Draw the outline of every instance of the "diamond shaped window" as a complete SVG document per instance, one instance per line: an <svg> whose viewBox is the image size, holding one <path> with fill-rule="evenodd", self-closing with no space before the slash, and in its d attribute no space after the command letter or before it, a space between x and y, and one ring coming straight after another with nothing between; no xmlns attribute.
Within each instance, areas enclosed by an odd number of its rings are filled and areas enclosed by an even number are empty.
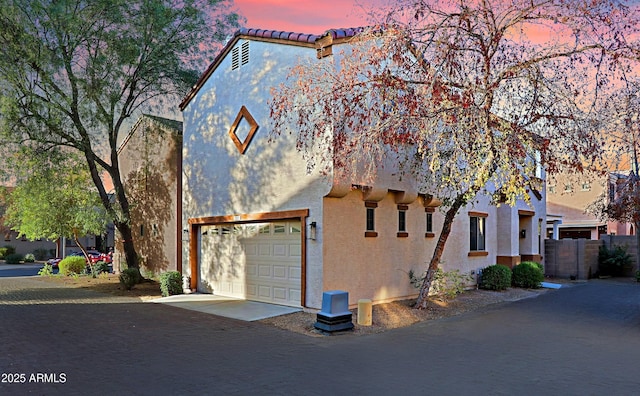
<svg viewBox="0 0 640 396"><path fill-rule="evenodd" d="M245 106L242 106L229 132L229 134L235 145L241 154L244 154L259 126L254 119Z"/></svg>

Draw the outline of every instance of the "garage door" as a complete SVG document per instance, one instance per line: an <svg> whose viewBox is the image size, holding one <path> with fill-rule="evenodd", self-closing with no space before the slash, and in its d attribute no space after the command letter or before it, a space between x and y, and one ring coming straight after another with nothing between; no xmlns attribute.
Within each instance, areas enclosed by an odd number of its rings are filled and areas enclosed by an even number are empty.
<svg viewBox="0 0 640 396"><path fill-rule="evenodd" d="M202 227L201 274L199 289L221 295L284 305L301 306L301 236L300 221L256 224L250 224L226 226L212 226Z"/></svg>

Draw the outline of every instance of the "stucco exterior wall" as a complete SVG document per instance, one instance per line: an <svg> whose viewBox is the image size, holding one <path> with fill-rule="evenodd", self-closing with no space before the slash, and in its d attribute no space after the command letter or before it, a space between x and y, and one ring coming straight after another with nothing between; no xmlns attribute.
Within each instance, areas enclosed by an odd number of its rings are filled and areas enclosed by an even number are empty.
<svg viewBox="0 0 640 396"><path fill-rule="evenodd" d="M25 255L26 254L32 253L36 250L46 250L47 258L51 258L56 256L56 243L48 240L29 241L18 237L16 232L4 229L2 233L3 238L0 244L1 247L7 246L11 246L15 248L17 254ZM0 218L0 222L2 222L2 218Z"/></svg>
<svg viewBox="0 0 640 396"><path fill-rule="evenodd" d="M131 206L132 226L134 241L143 269L156 274L177 269L177 190L178 186L181 144L181 130L169 128L143 115L142 120L137 124L120 151L120 165ZM116 253L120 253L121 247L116 243ZM123 254L115 254L119 260Z"/></svg>
<svg viewBox="0 0 640 396"><path fill-rule="evenodd" d="M358 299L367 298L379 302L414 296L418 292L409 282L408 272L412 270L419 274L425 268L427 249L432 250L435 245L435 238L425 238L425 208L417 202L410 204L406 216L408 237L402 238L397 237L398 225L398 209L393 196L390 192L375 208L375 218L377 237L365 237L366 222L366 208L360 191L353 191L342 198L325 198L325 215L323 220L324 260L324 290L343 290L349 292L349 304L356 304Z"/></svg>
<svg viewBox="0 0 640 396"><path fill-rule="evenodd" d="M547 185L547 193L548 213L562 218L561 230L566 229L582 231L585 235L589 235L591 240L597 240L600 236L598 226L606 226L607 234L632 235L632 227L628 224L613 221L609 222L600 220L596 216L586 212L586 208L599 198L603 193L608 195L608 182L615 182L617 177L612 174L603 177L595 174L585 173L583 176L578 176L561 174L554 176L554 180Z"/></svg>
<svg viewBox="0 0 640 396"><path fill-rule="evenodd" d="M372 298L376 303L415 296L418 291L409 282L408 271L413 270L419 276L426 269L442 227L444 214L437 209L433 214L433 236L426 237L425 205L409 175L400 175L397 164L386 163L373 178L355 180L343 175L335 175L335 180L319 176L317 170L311 169L296 148L296 135L274 135L270 128L269 108L270 88L284 82L290 67L306 59L316 62L316 49L250 40L250 61L232 71L230 55L222 58L214 71L184 109L183 182L183 225L191 219L220 216L241 221L243 215L309 209L309 215L304 226L307 231L311 222L318 224L316 240L306 239L306 307L321 308L322 291L339 289L348 291L351 306L361 298ZM499 252L516 256L524 249L533 254L534 229L539 218L544 218L544 201L535 210L535 217L520 224L518 208L527 206L500 209L509 216L504 221L495 206L491 206L488 197L479 197L476 202L460 211L446 245L441 266L446 271L456 270L476 275L479 269L495 263ZM228 134L243 105L256 121L257 131L243 153ZM486 219L485 252L470 254L470 216L476 216L479 211ZM365 237L366 201L376 201L376 237ZM407 236L398 236L398 204L407 205ZM243 141L251 124L246 120L239 123L237 135ZM189 244L184 241L183 270L190 275L188 248ZM519 227L526 227L529 239L519 240ZM334 51L334 56L319 61L337 63L340 51ZM499 247L499 241L508 240L507 244ZM245 41L241 39L234 46L242 46Z"/></svg>
<svg viewBox="0 0 640 396"><path fill-rule="evenodd" d="M388 192L375 208L376 237L365 237L366 219L365 194L355 189L342 198L324 198L324 215L322 227L324 267L324 290L344 290L349 292L349 304L353 306L362 298L372 299L376 303L414 297L418 291L409 282L409 270L419 275L425 271L431 258L444 221L444 215L438 207L433 214L433 237L426 237L426 215L422 197L407 205L407 237L398 237L398 206L396 202L397 193ZM518 256L522 254L544 255L537 247L539 221L544 218L544 200L532 202L537 211L524 222L519 222L519 211L527 207L528 213L533 210L523 202L513 207L506 205L498 207L489 205L488 197L480 197L477 203L463 208L455 219L442 257L441 268L445 271L459 270L462 274L472 274L475 280L480 269L496 263L496 257L502 255ZM486 214L486 254L470 255L470 215ZM528 237L521 239L518 227L525 227ZM509 246L510 250L504 250L504 246Z"/></svg>
<svg viewBox="0 0 640 396"><path fill-rule="evenodd" d="M285 134L274 137L271 132L268 103L271 87L284 82L288 69L302 58L315 58L315 49L261 42L250 41L250 62L231 71L231 57L227 56L184 110L183 181L183 225L187 224L189 218L235 215L305 209L309 210L306 228L312 222L322 225L322 197L330 191L331 183L316 172L307 173L307 164L296 149L295 136ZM322 295L322 232L317 240L307 244L306 302L309 307L320 307ZM243 155L228 134L242 106L246 108L259 126ZM187 251L188 244L185 240L183 266L186 274L190 275ZM248 122L242 121L237 136L244 135L243 130L249 128ZM235 45L240 46L245 40L241 40Z"/></svg>

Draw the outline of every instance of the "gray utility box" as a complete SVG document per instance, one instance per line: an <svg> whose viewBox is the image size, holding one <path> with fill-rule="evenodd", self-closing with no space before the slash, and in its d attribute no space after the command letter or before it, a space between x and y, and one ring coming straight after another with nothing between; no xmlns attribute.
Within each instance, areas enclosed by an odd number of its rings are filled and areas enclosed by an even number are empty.
<svg viewBox="0 0 640 396"><path fill-rule="evenodd" d="M313 327L328 332L351 330L354 326L352 322L352 313L348 308L348 292L337 290L332 291L327 291L323 293L322 305L322 309L317 315L317 320Z"/></svg>

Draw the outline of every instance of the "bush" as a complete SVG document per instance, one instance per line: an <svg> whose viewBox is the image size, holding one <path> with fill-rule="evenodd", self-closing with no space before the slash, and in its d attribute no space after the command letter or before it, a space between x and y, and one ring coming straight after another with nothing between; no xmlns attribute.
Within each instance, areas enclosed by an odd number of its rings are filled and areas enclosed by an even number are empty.
<svg viewBox="0 0 640 396"><path fill-rule="evenodd" d="M0 248L0 259L5 259L7 255L14 254L16 253L15 247L8 245L3 246L5 247Z"/></svg>
<svg viewBox="0 0 640 396"><path fill-rule="evenodd" d="M599 251L598 258L599 274L607 276L622 276L625 269L631 267L632 263L632 258L627 252L627 246L616 246L609 250L606 246L600 246Z"/></svg>
<svg viewBox="0 0 640 396"><path fill-rule="evenodd" d="M479 286L481 289L494 290L505 290L511 286L512 272L510 268L502 265L493 265L483 269L481 273L481 280Z"/></svg>
<svg viewBox="0 0 640 396"><path fill-rule="evenodd" d="M121 285L127 290L131 290L132 287L141 281L141 277L138 269L134 268L128 268L123 270L119 276L119 280Z"/></svg>
<svg viewBox="0 0 640 396"><path fill-rule="evenodd" d="M19 263L23 260L23 256L19 254L12 253L5 256L5 260L6 264L21 264Z"/></svg>
<svg viewBox="0 0 640 396"><path fill-rule="evenodd" d="M544 275L542 267L539 263L529 261L525 261L514 267L512 271L512 282L514 286L524 288L539 288L542 281L544 281Z"/></svg>
<svg viewBox="0 0 640 396"><path fill-rule="evenodd" d="M36 249L33 251L33 255L37 261L43 261L55 255L55 253L50 255L49 253L50 253L48 249L38 248L40 249Z"/></svg>
<svg viewBox="0 0 640 396"><path fill-rule="evenodd" d="M111 271L110 270L109 266L106 262L102 261L98 261L93 265L93 269L95 274L107 273Z"/></svg>
<svg viewBox="0 0 640 396"><path fill-rule="evenodd" d="M38 275L43 276L52 276L53 274L53 269L52 265L48 264L45 264L42 269L39 270Z"/></svg>
<svg viewBox="0 0 640 396"><path fill-rule="evenodd" d="M35 262L35 256L33 254L29 253L24 256L24 262L27 263L31 263Z"/></svg>
<svg viewBox="0 0 640 396"><path fill-rule="evenodd" d="M171 271L160 274L160 287L163 298L171 295L183 294L182 281L182 276L180 272L176 271Z"/></svg>
<svg viewBox="0 0 640 396"><path fill-rule="evenodd" d="M76 256L70 256L65 258L59 262L59 273L66 276L74 274L76 275L81 274L85 271L86 261L84 257Z"/></svg>

